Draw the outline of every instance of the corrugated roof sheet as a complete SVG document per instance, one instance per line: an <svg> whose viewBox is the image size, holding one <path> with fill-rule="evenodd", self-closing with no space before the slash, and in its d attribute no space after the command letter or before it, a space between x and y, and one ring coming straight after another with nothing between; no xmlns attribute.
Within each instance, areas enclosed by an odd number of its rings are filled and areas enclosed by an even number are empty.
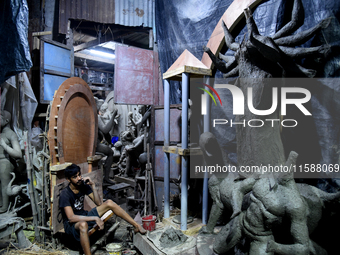
<svg viewBox="0 0 340 255"><path fill-rule="evenodd" d="M126 26L136 26L153 27L154 11L155 0L59 0L59 33L66 34L67 32L67 27L68 19L73 19L84 20L107 24L118 24Z"/></svg>
<svg viewBox="0 0 340 255"><path fill-rule="evenodd" d="M126 26L139 26L143 25L144 27L148 27L153 28L154 4L155 0L115 0L115 24L118 24Z"/></svg>
<svg viewBox="0 0 340 255"><path fill-rule="evenodd" d="M115 23L115 0L94 0L96 1L90 0L59 0L59 32L66 35L67 29L67 25L68 19L75 19L91 21L107 24L111 24Z"/></svg>

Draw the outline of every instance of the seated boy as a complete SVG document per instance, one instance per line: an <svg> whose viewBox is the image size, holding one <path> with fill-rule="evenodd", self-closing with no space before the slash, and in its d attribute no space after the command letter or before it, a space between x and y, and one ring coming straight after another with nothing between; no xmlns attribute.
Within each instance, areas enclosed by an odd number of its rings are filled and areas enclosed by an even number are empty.
<svg viewBox="0 0 340 255"><path fill-rule="evenodd" d="M80 171L80 167L74 164L72 164L65 169L65 178L69 181L69 185L61 192L59 200L59 206L61 209L63 216L64 229L66 233L72 235L76 240L80 242L85 255L91 254L88 232L96 223L101 231L104 228L104 224L100 217L107 211L111 209L113 213L120 217L135 227L135 232L140 232L141 234L145 234L146 230L136 222L118 205L111 200L106 201L100 205L100 199L95 187L95 183L88 177L82 178ZM90 211L84 210L84 201L85 195L89 196L90 198L97 206Z"/></svg>

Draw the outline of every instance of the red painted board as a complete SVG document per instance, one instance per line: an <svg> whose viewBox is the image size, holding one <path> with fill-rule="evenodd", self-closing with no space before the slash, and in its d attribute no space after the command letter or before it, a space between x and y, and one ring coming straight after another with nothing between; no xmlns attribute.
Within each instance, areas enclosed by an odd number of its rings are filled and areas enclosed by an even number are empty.
<svg viewBox="0 0 340 255"><path fill-rule="evenodd" d="M154 105L154 52L150 50L140 49L138 48L121 46L117 45L116 48L115 79L114 88L115 86L114 98L114 102L118 104L131 104Z"/></svg>

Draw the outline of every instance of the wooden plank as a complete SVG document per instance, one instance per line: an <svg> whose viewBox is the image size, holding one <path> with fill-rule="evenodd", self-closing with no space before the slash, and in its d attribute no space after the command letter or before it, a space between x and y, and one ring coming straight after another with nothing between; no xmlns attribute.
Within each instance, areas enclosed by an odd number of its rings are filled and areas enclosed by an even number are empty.
<svg viewBox="0 0 340 255"><path fill-rule="evenodd" d="M181 66L174 70L168 71L167 72L163 74L163 79L174 78L178 79L179 77L181 80L181 76L178 76L181 74L185 72L190 74L194 74L202 76L207 75L211 76L212 72L210 69L205 69L196 67L186 66Z"/></svg>
<svg viewBox="0 0 340 255"><path fill-rule="evenodd" d="M163 83L161 79L160 72L159 57L158 52L154 50L153 52L154 54L153 73L154 87L154 105L157 105L164 104L164 98Z"/></svg>
<svg viewBox="0 0 340 255"><path fill-rule="evenodd" d="M34 116L37 118L46 118L47 116L47 114L45 113L40 113L36 112Z"/></svg>
<svg viewBox="0 0 340 255"><path fill-rule="evenodd" d="M133 188L132 187L130 184L124 183L120 183L118 184L112 185L106 188L108 189L116 192L119 191L129 188Z"/></svg>
<svg viewBox="0 0 340 255"><path fill-rule="evenodd" d="M40 88L39 92L40 98L40 103L50 103L46 101L48 100L44 100L44 75L42 75L43 71L44 63L44 49L45 49L44 45L44 41L42 40L40 40L40 63L39 67L40 83Z"/></svg>
<svg viewBox="0 0 340 255"><path fill-rule="evenodd" d="M49 43L56 46L60 47L70 50L72 49L66 45L56 41L50 40L45 38L41 38L41 41Z"/></svg>
<svg viewBox="0 0 340 255"><path fill-rule="evenodd" d="M167 72L170 71L177 69L178 67L185 66L190 66L200 68L209 69L199 60L190 52L186 49L183 52L172 65L167 71Z"/></svg>
<svg viewBox="0 0 340 255"><path fill-rule="evenodd" d="M222 20L224 21L228 28L231 32L244 16L244 10L248 7L253 8L263 0L234 0L232 4L228 8L223 15L217 24L206 46L209 47L213 53L213 54L218 55L222 47L225 42L224 34L222 26ZM204 65L211 69L213 68L211 60L207 53L204 53L201 60Z"/></svg>
<svg viewBox="0 0 340 255"><path fill-rule="evenodd" d="M175 146L163 146L163 151L168 153L177 154L178 154L178 148Z"/></svg>
<svg viewBox="0 0 340 255"><path fill-rule="evenodd" d="M122 182L130 184L133 187L135 187L135 180L133 179L121 176L116 176L115 175L114 180L118 183Z"/></svg>
<svg viewBox="0 0 340 255"><path fill-rule="evenodd" d="M56 75L66 77L71 77L71 73L67 73L53 70L48 69L44 69L43 72L46 74Z"/></svg>
<svg viewBox="0 0 340 255"><path fill-rule="evenodd" d="M73 31L70 27L70 25L71 21L69 19L68 24L69 38L67 40L67 47L71 47L69 48L73 49L73 42L74 44L73 37L74 39L73 35ZM72 49L70 53L71 67L71 77L74 77L74 52Z"/></svg>
<svg viewBox="0 0 340 255"><path fill-rule="evenodd" d="M154 180L157 181L165 182L164 181L164 177L160 176L154 176ZM170 182L175 183L180 183L179 179L177 178L171 178L170 176Z"/></svg>
<svg viewBox="0 0 340 255"><path fill-rule="evenodd" d="M52 222L52 226L53 234L57 233L57 232L63 228L62 212L61 211L59 208L59 199L62 188L63 189L68 186L68 181L66 181L62 183L53 187L54 191L53 193L53 197L57 199L55 199L51 200L52 204L51 205L52 214L51 216Z"/></svg>
<svg viewBox="0 0 340 255"><path fill-rule="evenodd" d="M172 78L178 78L177 76L182 73L185 72L192 74L200 75L202 76L207 75L211 75L211 70L207 67L191 53L187 50L185 50L172 65L163 75L163 79Z"/></svg>
<svg viewBox="0 0 340 255"><path fill-rule="evenodd" d="M84 49L92 47L100 44L101 42L102 44L101 40L96 39L85 43L79 44L81 45L74 46L74 51L75 53Z"/></svg>
<svg viewBox="0 0 340 255"><path fill-rule="evenodd" d="M64 162L66 163L62 164L50 166L50 170L51 172L55 172L63 170L68 166L72 165L72 163L68 162Z"/></svg>
<svg viewBox="0 0 340 255"><path fill-rule="evenodd" d="M136 177L135 179L143 181L145 181L145 176L138 176L140 177Z"/></svg>
<svg viewBox="0 0 340 255"><path fill-rule="evenodd" d="M102 157L101 155L93 155L95 156L91 156L87 157L87 162L90 163L96 162L100 160Z"/></svg>
<svg viewBox="0 0 340 255"><path fill-rule="evenodd" d="M197 67L188 66L184 66L184 72L192 74L203 75L201 76L206 75L207 75L211 76L212 72L210 69L201 68Z"/></svg>
<svg viewBox="0 0 340 255"><path fill-rule="evenodd" d="M172 104L171 106L170 104L170 109L178 108L176 109L178 109L182 107L182 104ZM164 109L164 105L160 105L158 106L154 106L156 110L159 109Z"/></svg>
<svg viewBox="0 0 340 255"><path fill-rule="evenodd" d="M203 155L201 149L199 147L195 148L191 148L185 149L175 146L164 146L162 147L164 152L176 154L183 156L196 155Z"/></svg>
<svg viewBox="0 0 340 255"><path fill-rule="evenodd" d="M133 197L135 196L129 196L131 197L127 197L127 200L137 201L139 202L143 202L146 200L142 199L140 199Z"/></svg>
<svg viewBox="0 0 340 255"><path fill-rule="evenodd" d="M99 39L95 39L91 41L74 46L74 51L75 53L88 48L101 44L107 42L112 41L112 37L105 39L107 37L101 37L99 41ZM131 33L132 32L128 33L131 34ZM116 36L115 39L117 39Z"/></svg>
<svg viewBox="0 0 340 255"><path fill-rule="evenodd" d="M52 31L45 31L41 32L33 32L32 35L33 37L37 36L50 35L52 34Z"/></svg>
<svg viewBox="0 0 340 255"><path fill-rule="evenodd" d="M171 73L163 74L163 79L171 78L171 80L181 81L182 80L182 76L181 74L185 71L180 71L179 74L173 74Z"/></svg>
<svg viewBox="0 0 340 255"><path fill-rule="evenodd" d="M89 86L91 90L100 91L112 91L112 88L106 87L91 86Z"/></svg>

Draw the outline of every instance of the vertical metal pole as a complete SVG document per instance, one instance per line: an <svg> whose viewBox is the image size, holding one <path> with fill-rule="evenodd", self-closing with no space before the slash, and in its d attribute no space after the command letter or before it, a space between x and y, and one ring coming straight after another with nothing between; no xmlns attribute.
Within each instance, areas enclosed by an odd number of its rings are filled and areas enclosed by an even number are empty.
<svg viewBox="0 0 340 255"><path fill-rule="evenodd" d="M188 110L189 88L189 73L182 73L182 132L181 142L182 144L182 149L188 149ZM188 156L182 156L182 171L181 194L181 230L187 230L187 213L188 185L187 175L188 169Z"/></svg>
<svg viewBox="0 0 340 255"><path fill-rule="evenodd" d="M170 85L168 80L164 80L164 146L169 146L170 142ZM164 160L164 218L169 218L170 216L170 155L169 153L165 153Z"/></svg>
<svg viewBox="0 0 340 255"><path fill-rule="evenodd" d="M202 215L202 222L203 224L207 224L208 220L208 197L209 193L208 186L208 173L206 172L204 177L203 188L203 196ZM206 96L206 115L204 115L204 132L210 132L210 97L207 92L204 92ZM209 85L210 85L210 77L205 77L205 83Z"/></svg>

